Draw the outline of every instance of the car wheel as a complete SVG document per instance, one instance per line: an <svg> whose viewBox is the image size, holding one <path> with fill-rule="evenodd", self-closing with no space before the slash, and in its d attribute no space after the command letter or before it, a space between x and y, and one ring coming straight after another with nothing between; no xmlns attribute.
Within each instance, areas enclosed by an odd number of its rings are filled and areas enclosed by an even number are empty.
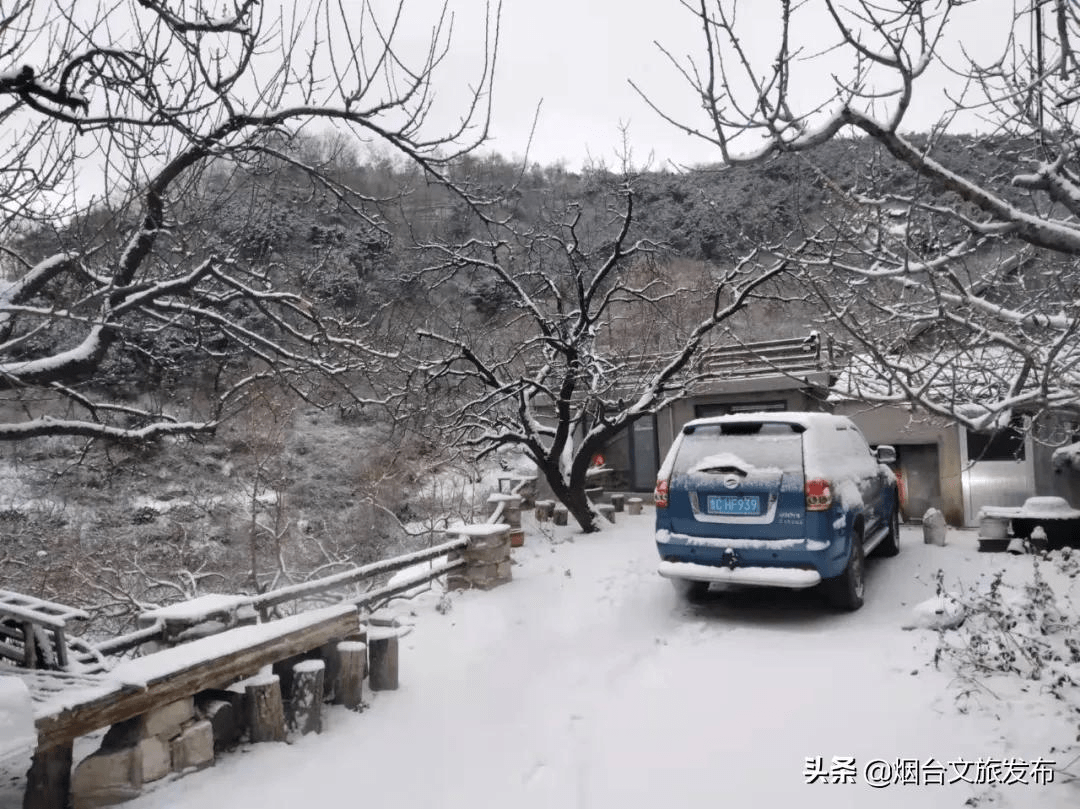
<svg viewBox="0 0 1080 809"><path fill-rule="evenodd" d="M861 529L853 529L851 540L851 553L847 564L842 574L827 581L827 598L834 607L848 611L858 610L864 604L864 555Z"/></svg>
<svg viewBox="0 0 1080 809"><path fill-rule="evenodd" d="M889 532L879 545L876 551L877 555L884 557L892 557L898 554L900 550L899 527L899 518L898 509L894 507L890 520L889 528Z"/></svg>
<svg viewBox="0 0 1080 809"><path fill-rule="evenodd" d="M678 596L692 603L696 603L702 601L705 597L710 585L708 581L697 581L682 579L670 579L671 582Z"/></svg>

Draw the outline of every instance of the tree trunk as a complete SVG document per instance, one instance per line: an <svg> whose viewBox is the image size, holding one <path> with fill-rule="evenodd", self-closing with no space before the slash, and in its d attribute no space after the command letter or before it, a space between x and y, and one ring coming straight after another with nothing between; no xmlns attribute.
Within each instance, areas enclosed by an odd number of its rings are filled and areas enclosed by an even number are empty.
<svg viewBox="0 0 1080 809"><path fill-rule="evenodd" d="M576 487L572 484L568 487L560 483L558 487L552 486L555 494L578 523L584 533L590 533L598 530L595 520L596 516L592 509L592 505L585 492L584 483Z"/></svg>
<svg viewBox="0 0 1080 809"><path fill-rule="evenodd" d="M569 485L564 479L561 471L557 465L542 464L538 463L555 497L562 503L577 522L585 534L599 530L595 521L596 515L592 510L590 502L585 492L586 478L585 473L587 466L572 470Z"/></svg>

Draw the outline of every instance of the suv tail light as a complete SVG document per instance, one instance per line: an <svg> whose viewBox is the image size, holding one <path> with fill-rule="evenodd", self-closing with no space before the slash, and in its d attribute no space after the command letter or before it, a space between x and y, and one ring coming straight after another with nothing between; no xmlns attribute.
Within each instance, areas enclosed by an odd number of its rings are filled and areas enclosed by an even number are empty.
<svg viewBox="0 0 1080 809"><path fill-rule="evenodd" d="M825 511L829 509L832 504L833 498L830 481L824 479L814 479L806 481L805 488L806 507L807 511Z"/></svg>
<svg viewBox="0 0 1080 809"><path fill-rule="evenodd" d="M669 481L665 478L660 478L657 481L654 491L654 503L656 508L665 508L668 506L669 492Z"/></svg>

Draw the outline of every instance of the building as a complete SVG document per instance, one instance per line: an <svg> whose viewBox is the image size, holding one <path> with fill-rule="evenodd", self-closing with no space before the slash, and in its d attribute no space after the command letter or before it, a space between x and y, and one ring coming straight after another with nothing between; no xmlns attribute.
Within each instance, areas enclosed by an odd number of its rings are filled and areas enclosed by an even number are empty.
<svg viewBox="0 0 1080 809"><path fill-rule="evenodd" d="M1055 434L1034 436L1024 423L993 434L974 433L949 420L920 414L907 405L870 405L845 396L837 385L846 366L846 353L828 339L813 333L806 338L759 342L708 349L702 364L709 370L709 383L655 415L644 417L607 446L605 464L613 470L613 485L642 493L653 489L658 468L683 423L691 419L738 412L800 410L833 412L850 416L873 444L895 445L899 457L895 469L901 489L902 515L906 521L919 520L929 507L939 508L952 526L975 526L982 505L1017 506L1033 495L1055 495L1080 505L1080 473L1056 468L1050 459L1056 447L1075 439L1071 425L1060 424Z"/></svg>

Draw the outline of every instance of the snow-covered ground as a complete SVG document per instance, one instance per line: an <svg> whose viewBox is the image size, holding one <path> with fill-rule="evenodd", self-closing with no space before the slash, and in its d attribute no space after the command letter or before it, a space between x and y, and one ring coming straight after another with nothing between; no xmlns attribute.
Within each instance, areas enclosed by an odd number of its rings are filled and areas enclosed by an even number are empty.
<svg viewBox="0 0 1080 809"><path fill-rule="evenodd" d="M866 606L854 614L838 614L825 608L816 594L755 591L713 594L702 605L683 604L656 571L651 510L589 537L550 527L544 535L529 521L526 547L515 549L514 583L494 591L456 594L448 613L434 610L439 594L433 592L396 610L416 628L402 640L400 690L369 695L370 708L359 714L331 708L325 733L286 744L251 745L221 758L212 770L149 786L129 809L295 809L306 806L378 806L405 809L512 807L798 806L1061 807L1080 805L1080 787L1067 776L1079 772L1074 744L1077 723L1045 699L998 699L980 689L957 704L964 685L951 670L931 665L937 636L931 629L902 630L916 622L915 605L935 595L935 571L944 568L946 583L973 582L999 567L1031 563L1021 557L976 553L974 533L951 531L947 547L924 546L919 529L904 527L901 556L869 563ZM1030 783L1003 784L1005 769L988 776L985 761L1012 759L1009 778ZM893 773L900 782L873 788L866 781ZM1053 766L1057 771L1050 786L1031 784Z"/></svg>

